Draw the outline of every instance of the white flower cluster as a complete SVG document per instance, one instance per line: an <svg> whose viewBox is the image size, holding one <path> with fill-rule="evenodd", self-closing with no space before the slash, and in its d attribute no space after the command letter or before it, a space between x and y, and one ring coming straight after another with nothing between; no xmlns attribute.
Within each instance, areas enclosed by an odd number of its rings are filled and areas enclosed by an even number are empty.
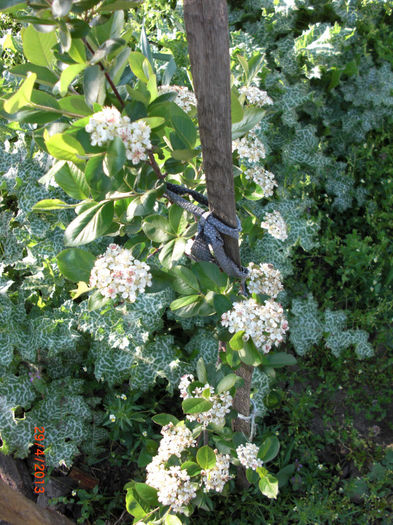
<svg viewBox="0 0 393 525"><path fill-rule="evenodd" d="M251 104L261 107L265 105L272 105L273 103L272 99L268 96L267 92L259 89L259 88L251 86L248 87L244 86L239 89L240 93L246 97L247 101Z"/></svg>
<svg viewBox="0 0 393 525"><path fill-rule="evenodd" d="M210 469L203 470L201 473L202 479L204 486L204 492L212 491L213 490L217 492L222 492L226 482L233 477L229 474L230 460L230 455L219 454L217 450L215 450L216 456L216 463L214 467Z"/></svg>
<svg viewBox="0 0 393 525"><path fill-rule="evenodd" d="M263 465L263 461L257 457L258 451L259 453L259 448L255 444L251 443L247 443L246 445L240 445L236 450L237 455L240 462L244 467L249 468L255 470Z"/></svg>
<svg viewBox="0 0 393 525"><path fill-rule="evenodd" d="M274 187L278 185L275 179L274 174L259 166L256 166L249 168L245 171L245 175L246 179L252 179L255 183L261 187L264 193L264 197L268 197L273 195Z"/></svg>
<svg viewBox="0 0 393 525"><path fill-rule="evenodd" d="M105 253L97 259L91 272L90 279L90 287L97 287L103 296L114 299L118 296L123 299L127 299L131 302L135 302L137 295L145 291L146 286L151 286L151 275L147 264L136 259L132 255L130 250L122 248L115 244L110 244Z"/></svg>
<svg viewBox="0 0 393 525"><path fill-rule="evenodd" d="M183 507L187 505L196 495L198 484L190 481L192 480L186 470L176 466L165 467L166 461L174 454L180 458L182 452L188 448L195 446L196 442L193 440L191 431L184 425L179 425L175 426L170 423L163 427L161 431L163 438L160 443L157 454L146 468L147 472L146 483L158 491L158 500L164 505L172 506L173 513L181 512Z"/></svg>
<svg viewBox="0 0 393 525"><path fill-rule="evenodd" d="M176 92L177 95L175 99L175 102L183 111L188 112L191 110L192 106L196 106L197 103L195 95L193 92L189 91L187 87L174 85L172 86L167 85L159 87L160 94L172 92Z"/></svg>
<svg viewBox="0 0 393 525"><path fill-rule="evenodd" d="M249 293L264 294L274 298L284 289L281 281L281 274L279 270L275 269L273 265L268 263L263 263L258 266L252 262L248 266L249 273L248 276L249 281L248 286Z"/></svg>
<svg viewBox="0 0 393 525"><path fill-rule="evenodd" d="M272 299L267 300L263 305L258 304L253 298L240 302L233 303L233 309L223 314L221 320L222 325L228 328L230 333L245 332L243 339L247 340L251 337L255 345L265 353L269 352L273 345L278 346L284 339L285 333L288 329L288 323L285 318L283 309L281 305Z"/></svg>
<svg viewBox="0 0 393 525"><path fill-rule="evenodd" d="M267 230L269 234L278 239L283 241L287 239L288 236L286 223L281 215L278 211L275 211L271 213L266 213L264 220L261 224L261 227Z"/></svg>
<svg viewBox="0 0 393 525"><path fill-rule="evenodd" d="M121 138L125 146L127 159L131 160L133 164L137 164L143 160L147 160L146 150L150 149L152 146L150 139L151 128L142 120L131 123L128 116L123 117L115 107L104 107L102 111L96 113L90 118L88 123L85 128L87 132L91 134L91 144L101 146L117 137Z"/></svg>
<svg viewBox="0 0 393 525"><path fill-rule="evenodd" d="M257 136L255 131L251 130L248 135L240 139L235 139L232 143L232 151L237 150L239 154L240 158L245 159L252 163L258 162L266 156L265 148L263 144Z"/></svg>
<svg viewBox="0 0 393 525"><path fill-rule="evenodd" d="M219 394L214 394L214 389L211 385L207 384L202 387L198 387L193 390L191 395L186 391L190 383L194 382L194 376L189 374L184 376L183 376L179 384L180 395L183 399L192 398L197 398L202 397L202 393L208 389L209 389L209 396L207 397L203 396L203 398L213 403L213 405L211 409L205 412L195 414L191 414L186 416L189 421L196 421L201 424L205 428L210 422L219 426L224 425L226 413L228 414L232 405L232 397L227 390Z"/></svg>

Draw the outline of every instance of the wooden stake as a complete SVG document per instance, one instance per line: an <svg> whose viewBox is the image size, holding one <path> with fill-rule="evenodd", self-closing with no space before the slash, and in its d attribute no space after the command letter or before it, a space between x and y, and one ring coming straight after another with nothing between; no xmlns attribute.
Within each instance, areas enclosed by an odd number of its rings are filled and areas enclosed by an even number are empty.
<svg viewBox="0 0 393 525"><path fill-rule="evenodd" d="M231 113L229 39L227 4L226 0L184 0L184 16L195 94L196 93L199 128L202 147L203 163L210 209L215 216L231 227L237 227L232 158ZM250 393L253 368L242 364L236 372L244 381L244 385L237 390L233 404L234 408L241 414L248 416L250 411ZM240 266L239 246L237 240L224 236L224 247L227 254ZM249 436L250 426L248 421L235 419L234 430L243 432ZM243 468L238 474L238 483L243 488L249 486Z"/></svg>

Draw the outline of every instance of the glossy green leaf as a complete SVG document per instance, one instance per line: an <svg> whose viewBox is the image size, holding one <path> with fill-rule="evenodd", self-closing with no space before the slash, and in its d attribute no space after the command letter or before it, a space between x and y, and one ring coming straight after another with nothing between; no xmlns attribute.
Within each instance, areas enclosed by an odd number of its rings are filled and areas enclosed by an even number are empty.
<svg viewBox="0 0 393 525"><path fill-rule="evenodd" d="M152 129L159 127L165 122L165 119L161 117L144 117L142 120Z"/></svg>
<svg viewBox="0 0 393 525"><path fill-rule="evenodd" d="M107 170L110 176L114 177L122 170L124 165L126 161L126 153L124 143L120 137L115 137L113 141L110 143L106 156Z"/></svg>
<svg viewBox="0 0 393 525"><path fill-rule="evenodd" d="M90 278L91 271L94 265L96 258L91 252L77 248L69 248L60 252L57 256L57 262L60 272L68 279L76 283L78 283L82 281L88 283Z"/></svg>
<svg viewBox="0 0 393 525"><path fill-rule="evenodd" d="M267 472L260 480L258 485L261 493L271 499L276 499L278 492L278 480L271 474Z"/></svg>
<svg viewBox="0 0 393 525"><path fill-rule="evenodd" d="M187 296L179 298L171 302L170 309L173 311L177 310L184 307L194 303L198 303L199 306L200 302L200 296L198 295L189 295Z"/></svg>
<svg viewBox="0 0 393 525"><path fill-rule="evenodd" d="M5 101L4 105L4 109L6 112L11 114L17 112L17 111L30 103L32 93L33 89L37 76L35 73L30 73L26 78L20 87L17 91L12 97Z"/></svg>
<svg viewBox="0 0 393 525"><path fill-rule="evenodd" d="M244 112L242 107L234 90L233 88L231 91L231 118L232 124L235 123L242 121L243 117L244 117Z"/></svg>
<svg viewBox="0 0 393 525"><path fill-rule="evenodd" d="M204 446L198 449L196 456L197 463L200 465L202 469L209 469L213 468L216 464L216 455L213 449L207 445Z"/></svg>
<svg viewBox="0 0 393 525"><path fill-rule="evenodd" d="M164 525L182 525L182 521L176 516L174 515L168 514L165 516Z"/></svg>
<svg viewBox="0 0 393 525"><path fill-rule="evenodd" d="M194 268L197 275L199 281L203 289L207 291L215 291L219 292L221 289L226 287L228 280L227 276L214 264L205 261L201 261L194 265Z"/></svg>
<svg viewBox="0 0 393 525"><path fill-rule="evenodd" d="M243 347L238 351L239 356L242 362L248 365L253 366L257 366L262 363L262 358L260 354L251 339L245 342Z"/></svg>
<svg viewBox="0 0 393 525"><path fill-rule="evenodd" d="M75 206L71 205L70 205L58 199L45 199L36 203L32 208L33 211L41 212L42 211L50 211L71 208Z"/></svg>
<svg viewBox="0 0 393 525"><path fill-rule="evenodd" d="M58 103L61 109L72 113L76 113L82 115L91 115L91 110L86 104L84 96L80 95L71 95L63 98L58 99Z"/></svg>
<svg viewBox="0 0 393 525"><path fill-rule="evenodd" d="M86 180L91 190L94 199L100 200L103 199L106 193L111 190L112 184L111 178L107 177L103 169L103 157L92 157L87 163L85 170L85 174Z"/></svg>
<svg viewBox="0 0 393 525"><path fill-rule="evenodd" d="M177 238L173 239L164 245L160 251L159 256L159 260L165 268L170 268L180 260L184 253L186 243L185 239Z"/></svg>
<svg viewBox="0 0 393 525"><path fill-rule="evenodd" d="M265 463L266 463L274 459L277 455L279 451L280 447L280 443L277 437L273 436L268 436L263 442L260 446L258 456Z"/></svg>
<svg viewBox="0 0 393 525"><path fill-rule="evenodd" d="M54 177L56 182L68 195L77 200L83 200L89 197L89 187L86 181L84 173L81 170L71 163L64 163L56 173Z"/></svg>
<svg viewBox="0 0 393 525"><path fill-rule="evenodd" d="M265 110L255 107L249 107L244 110L244 115L242 120L232 125L232 140L241 137L256 126L260 121L265 113Z"/></svg>
<svg viewBox="0 0 393 525"><path fill-rule="evenodd" d="M213 405L212 402L202 398L188 398L183 400L182 405L183 412L187 414L193 414L202 413L207 411L211 409Z"/></svg>
<svg viewBox="0 0 393 525"><path fill-rule="evenodd" d="M139 520L143 518L146 514L146 512L142 507L136 500L132 488L128 488L130 489L127 489L126 498L126 508L127 512L133 516L136 520Z"/></svg>
<svg viewBox="0 0 393 525"><path fill-rule="evenodd" d="M138 52L131 52L129 56L129 64L131 69L135 76L143 82L146 83L148 82L149 78L146 74L143 68L143 64L146 58L142 53Z"/></svg>
<svg viewBox="0 0 393 525"><path fill-rule="evenodd" d="M219 381L216 391L218 395L219 394L225 391L228 391L236 385L241 379L240 377L233 373L227 375Z"/></svg>
<svg viewBox="0 0 393 525"><path fill-rule="evenodd" d="M197 362L196 369L198 379L201 383L206 384L208 381L206 367L204 361L202 357L200 357Z"/></svg>
<svg viewBox="0 0 393 525"><path fill-rule="evenodd" d="M155 242L162 243L167 241L173 236L168 232L169 225L165 218L158 216L151 216L147 217L143 225L143 230L149 239Z"/></svg>
<svg viewBox="0 0 393 525"><path fill-rule="evenodd" d="M62 71L60 78L60 94L63 98L65 96L72 81L76 78L79 73L85 69L86 64L72 64Z"/></svg>
<svg viewBox="0 0 393 525"><path fill-rule="evenodd" d="M105 234L109 230L112 225L112 221L114 212L113 206L113 202L103 202L94 204L79 215L69 224L64 234L65 244L68 246L77 246L86 244Z"/></svg>
<svg viewBox="0 0 393 525"><path fill-rule="evenodd" d="M53 72L48 70L47 68L30 63L23 64L18 64L9 71L14 75L20 77L27 77L30 73L34 73L37 75L36 82L40 84L52 87L55 85L58 80L58 78Z"/></svg>
<svg viewBox="0 0 393 525"><path fill-rule="evenodd" d="M153 422L161 426L165 426L169 424L169 423L173 423L175 426L179 421L176 417L171 414L161 413L163 414L158 414L152 417Z"/></svg>
<svg viewBox="0 0 393 525"><path fill-rule="evenodd" d="M84 86L84 90L86 102L89 106L93 106L94 103L103 104L105 99L105 75L98 65L93 65L95 66L90 66L85 69L84 74L83 82Z"/></svg>
<svg viewBox="0 0 393 525"><path fill-rule="evenodd" d="M66 16L69 12L72 6L72 0L53 0L51 8L52 9L52 13L54 17L62 17Z"/></svg>
<svg viewBox="0 0 393 525"><path fill-rule="evenodd" d="M84 64L86 61L86 53L85 46L83 42L80 38L73 38L72 41L70 49L68 51L69 56L76 62L79 63Z"/></svg>
<svg viewBox="0 0 393 525"><path fill-rule="evenodd" d="M52 70L56 60L52 48L57 44L57 40L55 32L43 33L36 30L32 25L28 25L27 27L22 29L22 33L23 51L25 56L28 61L39 66L42 66Z"/></svg>
<svg viewBox="0 0 393 525"><path fill-rule="evenodd" d="M102 295L100 291L99 290L95 290L90 296L88 300L88 310L90 311L94 311L102 309L110 302L110 299Z"/></svg>
<svg viewBox="0 0 393 525"><path fill-rule="evenodd" d="M58 159L72 161L77 163L82 160L77 155L84 155L84 150L82 146L78 140L70 134L61 133L57 133L51 136L44 134L45 144L47 148L49 153L54 157Z"/></svg>
<svg viewBox="0 0 393 525"><path fill-rule="evenodd" d="M238 351L242 349L245 343L243 339L245 332L243 329L242 331L236 332L231 339L230 338L229 344L233 350Z"/></svg>
<svg viewBox="0 0 393 525"><path fill-rule="evenodd" d="M135 483L134 489L134 493L138 496L147 507L156 507L158 504L157 494L157 490L149 486L144 483Z"/></svg>
<svg viewBox="0 0 393 525"><path fill-rule="evenodd" d="M179 265L171 269L170 274L173 278L173 287L177 293L184 295L191 295L200 292L199 284L195 276L192 271L188 268L184 266Z"/></svg>
<svg viewBox="0 0 393 525"><path fill-rule="evenodd" d="M215 293L213 297L213 304L217 314L220 316L232 308L232 302L224 295Z"/></svg>

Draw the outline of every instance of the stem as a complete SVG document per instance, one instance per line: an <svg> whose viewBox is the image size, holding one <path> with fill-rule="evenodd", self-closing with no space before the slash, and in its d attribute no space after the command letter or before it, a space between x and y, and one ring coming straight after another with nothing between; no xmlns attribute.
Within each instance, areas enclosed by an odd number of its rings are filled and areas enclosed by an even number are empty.
<svg viewBox="0 0 393 525"><path fill-rule="evenodd" d="M163 175L156 161L152 152L150 151L148 152L149 162L154 171L156 175L160 180L164 180L165 179L165 175Z"/></svg>
<svg viewBox="0 0 393 525"><path fill-rule="evenodd" d="M101 70L103 71L106 78L112 89L122 108L123 110L125 106L125 104L122 98L112 80L109 74L106 70L104 66L100 60L98 64ZM87 41L86 39L82 39L89 51L94 55L94 51L93 49Z"/></svg>

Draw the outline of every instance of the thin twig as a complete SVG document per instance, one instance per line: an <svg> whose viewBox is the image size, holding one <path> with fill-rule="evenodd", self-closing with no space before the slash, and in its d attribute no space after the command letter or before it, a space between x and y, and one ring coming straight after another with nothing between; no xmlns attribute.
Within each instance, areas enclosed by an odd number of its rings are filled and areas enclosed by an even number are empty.
<svg viewBox="0 0 393 525"><path fill-rule="evenodd" d="M165 179L165 175L163 175L156 161L152 152L150 151L148 152L149 162L154 171L156 175L159 179L163 180Z"/></svg>
<svg viewBox="0 0 393 525"><path fill-rule="evenodd" d="M125 104L122 98L112 80L109 74L106 70L104 66L100 60L98 64L101 70L103 71L106 78L112 89L122 108L124 108ZM94 51L93 49L87 41L86 39L82 39L89 51L94 55Z"/></svg>

